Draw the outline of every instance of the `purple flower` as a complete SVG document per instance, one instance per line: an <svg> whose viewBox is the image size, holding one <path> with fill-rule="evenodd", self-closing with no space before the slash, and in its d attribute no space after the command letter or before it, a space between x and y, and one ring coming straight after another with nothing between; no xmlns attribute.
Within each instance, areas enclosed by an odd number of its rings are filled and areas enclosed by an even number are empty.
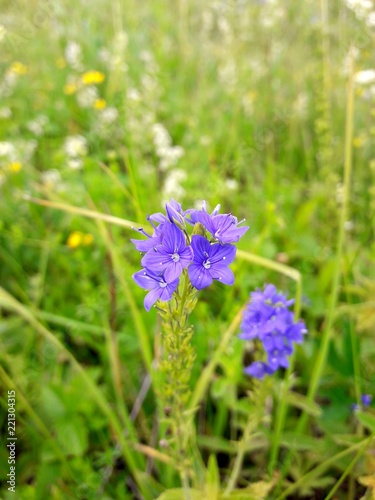
<svg viewBox="0 0 375 500"><path fill-rule="evenodd" d="M164 222L162 243L157 245L147 252L141 261L142 266L156 273L164 272L164 276L167 281L171 282L179 277L184 269L189 265L193 257L193 251L191 247L186 245L186 241L184 233L176 226L169 222Z"/></svg>
<svg viewBox="0 0 375 500"><path fill-rule="evenodd" d="M185 215L188 211L182 211L182 205L176 201L172 198L169 203L166 203L166 215L160 212L153 214L147 218L151 221L162 223L169 220L172 224L176 222L184 226L185 224L185 218L184 220Z"/></svg>
<svg viewBox="0 0 375 500"><path fill-rule="evenodd" d="M234 282L233 272L228 268L229 264L233 262L236 252L236 247L233 245L212 244L205 238L199 235L193 235L191 245L193 249L194 253L193 261L188 270L189 276L192 284L196 289L200 290L210 285L214 279L220 281L225 284L232 285Z"/></svg>
<svg viewBox="0 0 375 500"><path fill-rule="evenodd" d="M142 288L151 291L146 296L144 300L144 306L147 311L149 311L155 302L159 300L166 302L170 300L179 283L179 278L172 281L166 280L164 276L159 275L147 269L142 269L132 276L135 282Z"/></svg>
<svg viewBox="0 0 375 500"><path fill-rule="evenodd" d="M135 244L136 250L143 252L147 252L153 248L157 245L161 243L163 234L162 229L163 225L161 224L160 226L156 227L152 236L147 233L143 228L137 229L136 230L147 237L147 239L143 240L131 239L131 242Z"/></svg>
<svg viewBox="0 0 375 500"><path fill-rule="evenodd" d="M249 374L257 378L262 378L267 374L272 374L280 367L287 368L289 365L288 357L293 353L295 343L302 343L303 337L307 332L304 321L294 322L294 314L288 309L295 301L289 300L281 293L279 293L274 285L266 285L264 291L260 290L251 293L251 299L244 313L239 337L244 340L250 340L257 339L261 341L267 354L267 370L260 368L259 362L254 363L245 369L245 373Z"/></svg>
<svg viewBox="0 0 375 500"><path fill-rule="evenodd" d="M219 214L220 206L218 204L212 213L208 215L206 209L205 201L201 210L194 210L188 211L190 216L191 222L194 223L200 222L212 236L221 243L228 243L237 242L249 228L249 226L237 227L238 225L242 223L245 219L239 222L237 218L231 214Z"/></svg>
<svg viewBox="0 0 375 500"><path fill-rule="evenodd" d="M362 395L361 396L361 401L364 407L370 406L372 400L372 396L368 394L364 394Z"/></svg>

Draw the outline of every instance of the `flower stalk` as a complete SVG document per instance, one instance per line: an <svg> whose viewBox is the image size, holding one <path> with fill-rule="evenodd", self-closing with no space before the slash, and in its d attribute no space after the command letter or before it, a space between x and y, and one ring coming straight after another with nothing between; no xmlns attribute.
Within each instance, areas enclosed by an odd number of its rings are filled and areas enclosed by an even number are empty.
<svg viewBox="0 0 375 500"><path fill-rule="evenodd" d="M162 340L164 352L163 359L160 365L160 370L164 376L164 381L160 396L163 406L163 411L167 425L168 443L171 455L178 467L183 487L186 491L189 486L190 462L188 449L190 430L189 419L185 411L190 395L190 388L189 384L192 369L195 358L195 353L191 341L194 329L188 325L188 319L196 304L197 292L192 286L185 270L182 275L178 289L169 302L159 303L158 308L162 317Z"/></svg>

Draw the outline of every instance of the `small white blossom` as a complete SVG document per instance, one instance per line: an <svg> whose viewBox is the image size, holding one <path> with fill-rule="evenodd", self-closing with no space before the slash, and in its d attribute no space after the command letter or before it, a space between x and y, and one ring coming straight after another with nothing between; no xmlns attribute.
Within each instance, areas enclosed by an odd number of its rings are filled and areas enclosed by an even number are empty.
<svg viewBox="0 0 375 500"><path fill-rule="evenodd" d="M54 185L61 181L61 176L58 170L54 169L51 169L41 173L41 178L42 182L48 185Z"/></svg>
<svg viewBox="0 0 375 500"><path fill-rule="evenodd" d="M67 165L70 169L75 170L81 169L83 166L83 162L81 158L69 158L67 162Z"/></svg>
<svg viewBox="0 0 375 500"><path fill-rule="evenodd" d="M12 112L10 108L8 107L2 107L4 108L0 108L0 119L8 119L12 116Z"/></svg>
<svg viewBox="0 0 375 500"><path fill-rule="evenodd" d="M94 86L88 86L81 89L80 89L77 95L77 99L79 106L83 108L92 107L95 102L99 97L97 88Z"/></svg>
<svg viewBox="0 0 375 500"><path fill-rule="evenodd" d="M237 180L233 179L227 179L226 178L225 183L226 188L233 191L238 189L238 184Z"/></svg>
<svg viewBox="0 0 375 500"><path fill-rule="evenodd" d="M114 107L108 107L100 111L100 118L103 124L105 125L109 125L113 123L117 119L119 114L118 110Z"/></svg>
<svg viewBox="0 0 375 500"><path fill-rule="evenodd" d="M71 158L77 158L86 156L88 152L88 148L87 141L84 136L78 135L69 136L65 139L64 148L66 155Z"/></svg>
<svg viewBox="0 0 375 500"><path fill-rule="evenodd" d="M15 148L13 144L9 142L0 142L0 156L9 160L13 160L15 157Z"/></svg>
<svg viewBox="0 0 375 500"><path fill-rule="evenodd" d="M48 123L48 117L44 115L39 115L38 117L31 121L27 123L27 127L29 131L31 131L34 135L39 136L43 135L45 130L45 128Z"/></svg>
<svg viewBox="0 0 375 500"><path fill-rule="evenodd" d="M169 200L170 198L174 198L181 199L185 194L185 190L180 183L185 180L186 180L187 176L186 172L180 169L174 169L169 172L164 184L162 192L164 199Z"/></svg>
<svg viewBox="0 0 375 500"><path fill-rule="evenodd" d="M367 16L366 21L367 26L371 27L369 28L374 28L375 26L375 11L373 12L372 12Z"/></svg>
<svg viewBox="0 0 375 500"><path fill-rule="evenodd" d="M76 42L72 41L69 41L65 50L65 58L68 64L74 69L78 71L82 70L82 53L80 45Z"/></svg>
<svg viewBox="0 0 375 500"><path fill-rule="evenodd" d="M354 76L354 80L357 84L362 85L370 84L375 82L375 70L371 69L367 69L369 70L364 70L356 73Z"/></svg>

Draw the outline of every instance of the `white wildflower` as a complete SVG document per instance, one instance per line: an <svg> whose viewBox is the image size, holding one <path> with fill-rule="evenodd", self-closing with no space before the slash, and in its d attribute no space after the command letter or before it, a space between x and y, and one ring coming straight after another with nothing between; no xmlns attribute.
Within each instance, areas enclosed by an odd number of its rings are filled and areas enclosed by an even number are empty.
<svg viewBox="0 0 375 500"><path fill-rule="evenodd" d="M4 108L0 108L0 119L8 119L12 116L12 112L10 108L8 107L2 107Z"/></svg>
<svg viewBox="0 0 375 500"><path fill-rule="evenodd" d="M59 171L55 169L50 169L46 171L41 173L41 178L42 182L47 183L55 184L61 180L61 176Z"/></svg>
<svg viewBox="0 0 375 500"><path fill-rule="evenodd" d="M38 117L31 121L26 124L26 126L30 132L37 136L40 136L44 134L46 125L48 124L48 117L44 115L39 115Z"/></svg>
<svg viewBox="0 0 375 500"><path fill-rule="evenodd" d="M174 169L169 172L167 177L165 180L162 192L164 199L169 200L170 198L181 199L185 194L185 190L180 183L185 180L186 180L187 176L186 172L180 169Z"/></svg>
<svg viewBox="0 0 375 500"><path fill-rule="evenodd" d="M356 73L354 76L354 80L356 84L363 85L370 84L375 82L375 70L371 69L367 69L369 70L364 70Z"/></svg>
<svg viewBox="0 0 375 500"><path fill-rule="evenodd" d="M367 16L366 21L367 26L371 28L375 28L375 11L373 12L372 12Z"/></svg>
<svg viewBox="0 0 375 500"><path fill-rule="evenodd" d="M65 139L64 148L66 155L71 158L77 158L86 156L88 152L88 147L86 138L80 135L76 135L72 136L69 136Z"/></svg>
<svg viewBox="0 0 375 500"><path fill-rule="evenodd" d="M127 98L131 101L136 102L140 101L141 97L141 96L138 90L134 88L132 88L127 91Z"/></svg>
<svg viewBox="0 0 375 500"><path fill-rule="evenodd" d="M226 179L225 181L225 185L228 190L232 190L233 191L238 189L238 184L237 180L233 179Z"/></svg>
<svg viewBox="0 0 375 500"><path fill-rule="evenodd" d="M81 89L80 89L77 95L77 99L79 106L83 108L92 107L97 99L99 98L98 91L96 87L94 86L88 86Z"/></svg>
<svg viewBox="0 0 375 500"><path fill-rule="evenodd" d="M67 161L67 165L70 169L75 170L81 169L83 166L83 162L81 158L69 158Z"/></svg>
<svg viewBox="0 0 375 500"><path fill-rule="evenodd" d="M8 160L14 160L15 158L15 153L16 151L14 146L12 143L3 141L5 142L0 142L0 158L5 158Z"/></svg>
<svg viewBox="0 0 375 500"><path fill-rule="evenodd" d="M118 118L119 114L118 110L114 107L108 107L101 110L100 114L100 118L103 124L105 125L109 125L113 123Z"/></svg>
<svg viewBox="0 0 375 500"><path fill-rule="evenodd" d="M78 71L82 70L83 69L82 64L82 51L80 46L77 42L71 41L69 41L66 47L65 52L65 58L68 64L74 69Z"/></svg>

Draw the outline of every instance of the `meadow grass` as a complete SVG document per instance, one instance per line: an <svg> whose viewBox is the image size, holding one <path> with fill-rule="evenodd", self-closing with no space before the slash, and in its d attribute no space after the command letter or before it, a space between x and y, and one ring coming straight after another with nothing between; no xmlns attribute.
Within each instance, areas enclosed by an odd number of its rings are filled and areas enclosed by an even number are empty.
<svg viewBox="0 0 375 500"><path fill-rule="evenodd" d="M374 449L375 415L372 405L362 405L361 395L374 394L375 258L375 163L373 146L375 105L374 8L369 2L248 0L84 1L77 4L69 0L3 1L0 31L0 336L1 498L40 499L187 499L373 498L374 490ZM191 375L175 416L165 402L166 324L156 310L144 311L144 293L130 277L141 268L139 255L130 241L136 228L145 227L145 215L160 211L171 196L188 208L203 200L248 221L250 229L238 244L232 288L216 283L201 292L187 323L195 327L189 345ZM260 381L244 374L243 368L262 355L258 345L238 340L243 311L252 290L271 282L295 300L294 314L305 321L309 333L293 355L288 368ZM9 390L16 391L17 458L16 463L16 496L8 490L7 399ZM169 308L171 319L179 313Z"/></svg>

